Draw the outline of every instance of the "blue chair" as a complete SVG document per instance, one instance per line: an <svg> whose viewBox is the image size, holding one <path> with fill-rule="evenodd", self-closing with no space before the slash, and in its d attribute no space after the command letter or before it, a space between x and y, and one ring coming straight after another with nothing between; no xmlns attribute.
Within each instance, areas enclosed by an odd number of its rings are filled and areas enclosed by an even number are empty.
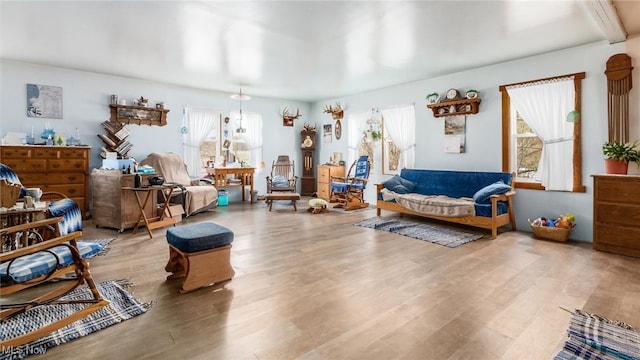
<svg viewBox="0 0 640 360"><path fill-rule="evenodd" d="M368 155L362 155L352 164L346 177L331 177L331 190L330 201L338 203L333 208L344 208L344 210L351 210L369 207L369 204L364 199L364 193L370 172L370 163Z"/></svg>
<svg viewBox="0 0 640 360"><path fill-rule="evenodd" d="M43 192L42 199L50 200L48 207L48 217L62 217L63 219L60 223L60 231L61 235L69 234L75 231L82 231L82 214L77 203L63 194L56 192ZM0 179L6 179L8 182L22 185L17 174L9 167L1 163L0 164ZM22 186L19 197L20 198L24 197L26 193L24 186Z"/></svg>

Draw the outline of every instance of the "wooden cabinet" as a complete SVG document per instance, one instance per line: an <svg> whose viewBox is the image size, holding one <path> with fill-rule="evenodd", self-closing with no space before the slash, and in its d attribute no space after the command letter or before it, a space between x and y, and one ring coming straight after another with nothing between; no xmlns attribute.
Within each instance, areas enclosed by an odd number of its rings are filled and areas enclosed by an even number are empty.
<svg viewBox="0 0 640 360"><path fill-rule="evenodd" d="M472 99L462 99L447 101L445 101L427 105L428 108L432 109L434 117L451 116L459 115L474 114L478 113L479 109L480 99L476 98Z"/></svg>
<svg viewBox="0 0 640 360"><path fill-rule="evenodd" d="M123 105L115 104L110 104L111 121L125 124L154 125L163 126L167 124L167 113L171 110L162 108L154 108L142 106Z"/></svg>
<svg viewBox="0 0 640 360"><path fill-rule="evenodd" d="M43 192L52 191L59 192L74 200L83 212L83 218L88 218L90 214L89 209L89 164L90 148L86 146L51 146L29 145L2 145L0 155L2 163L10 167L18 176L24 187L40 187Z"/></svg>
<svg viewBox="0 0 640 360"><path fill-rule="evenodd" d="M316 139L316 131L306 131L304 129L301 133L302 155L302 166L301 187L300 194L304 196L309 196L316 192L316 180L314 174L314 158ZM308 146L309 142L305 145L305 141L308 135L312 145Z"/></svg>
<svg viewBox="0 0 640 360"><path fill-rule="evenodd" d="M95 169L91 172L92 194L92 205L91 210L95 226L113 228L122 231L129 228L133 228L138 221L140 214L139 208L133 191L123 190L124 187L134 187L134 175L126 174L122 174L120 170L113 170ZM155 217L157 212L157 198L151 197L145 209L145 213L148 218ZM143 186L149 183L147 178L156 174L141 174Z"/></svg>
<svg viewBox="0 0 640 360"><path fill-rule="evenodd" d="M593 249L640 258L640 176L622 175L594 175L593 234Z"/></svg>
<svg viewBox="0 0 640 360"><path fill-rule="evenodd" d="M317 189L318 198L324 199L328 201L330 200L331 177L345 177L345 170L344 166L324 165L318 165L318 176Z"/></svg>

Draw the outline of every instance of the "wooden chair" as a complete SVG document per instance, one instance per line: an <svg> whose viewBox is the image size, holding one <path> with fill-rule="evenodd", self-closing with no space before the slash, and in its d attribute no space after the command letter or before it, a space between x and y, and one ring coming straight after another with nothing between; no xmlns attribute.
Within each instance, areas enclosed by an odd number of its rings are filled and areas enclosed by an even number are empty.
<svg viewBox="0 0 640 360"><path fill-rule="evenodd" d="M298 177L295 174L295 170L294 161L289 159L289 156L285 155L279 155L277 159L272 164L271 174L266 177L267 185L267 193L278 192L288 192L295 193L297 184Z"/></svg>
<svg viewBox="0 0 640 360"><path fill-rule="evenodd" d="M109 304L100 294L89 271L89 265L79 250L77 240L82 234L79 230L61 236L61 216L0 229L1 246L0 261L1 272L0 293L1 298L49 281L69 273L75 273L75 278L65 277L65 281L59 281L51 290L30 300L16 303L9 303L4 299L0 305L0 320L4 321L11 317L35 307L60 304L88 304L71 315L29 332L0 342L0 348L20 346L34 340L74 322L92 313ZM91 298L74 300L61 300L59 299L86 282L91 292Z"/></svg>
<svg viewBox="0 0 640 360"><path fill-rule="evenodd" d="M333 208L343 208L346 210L351 210L369 207L369 204L364 199L364 191L366 188L370 171L370 163L368 155L363 155L352 164L346 177L331 177L331 187L330 202L338 202Z"/></svg>

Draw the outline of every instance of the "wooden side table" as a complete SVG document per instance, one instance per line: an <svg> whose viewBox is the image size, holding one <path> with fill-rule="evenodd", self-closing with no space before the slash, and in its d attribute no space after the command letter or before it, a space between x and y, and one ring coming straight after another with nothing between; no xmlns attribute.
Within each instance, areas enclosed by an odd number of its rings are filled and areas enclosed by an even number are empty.
<svg viewBox="0 0 640 360"><path fill-rule="evenodd" d="M140 213L138 221L133 229L132 234L136 234L140 225L144 225L150 238L153 238L152 230L158 228L170 225L175 225L177 221L170 212L169 201L173 192L177 185L173 184L164 184L162 185L153 185L136 188L134 187L123 187L122 190L129 190L134 192ZM157 196L158 191L161 194L164 202L162 206L158 211L158 215L154 217L148 217L144 210L152 195Z"/></svg>

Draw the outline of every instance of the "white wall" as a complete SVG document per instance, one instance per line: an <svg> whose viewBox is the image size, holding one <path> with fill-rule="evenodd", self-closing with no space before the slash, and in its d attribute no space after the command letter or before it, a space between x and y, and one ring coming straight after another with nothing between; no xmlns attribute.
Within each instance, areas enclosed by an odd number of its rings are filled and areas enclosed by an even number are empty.
<svg viewBox="0 0 640 360"><path fill-rule="evenodd" d="M105 132L100 123L110 118L109 102L111 94L117 94L120 99L127 99L128 103L141 96L148 98L151 105L163 100L169 110L167 126L128 125L131 131L129 140L134 145L129 155L140 160L152 152L174 152L182 154L182 137L180 130L182 123L182 110L185 105L216 110L223 114L238 110L239 102L230 98L230 94L175 86L141 80L3 60L0 64L1 68L0 136L4 136L8 131L29 132L34 126L36 139L48 121L55 131L75 136L75 128L79 129L82 143L92 146L90 164L91 168L101 167L100 149L103 145L96 134ZM255 187L261 194L267 190L265 176L269 173L271 162L280 154L289 154L298 164L302 163L300 159L300 131L304 122L313 123L309 116L309 104L285 100L254 97L248 101L243 101L242 108L245 113L253 112L263 114L264 150L263 157L266 167L256 176ZM26 83L59 86L63 88L63 119L53 119L31 118L26 116ZM284 106L294 109L299 108L303 116L294 122L295 127L283 127L279 113ZM230 189L231 202L239 198L239 189Z"/></svg>
<svg viewBox="0 0 640 360"><path fill-rule="evenodd" d="M501 171L501 96L498 89L500 85L586 71L586 77L582 83L582 129L583 183L587 188L587 193L548 192L518 189L515 201L515 211L518 229L530 231L527 220L542 216L553 217L568 212L575 213L578 225L572 234L572 238L585 241L592 241L592 180L589 175L604 172L601 148L607 137L607 115L606 80L604 73L605 63L611 55L625 51L625 44L609 45L606 41L583 46L438 77L336 99L329 99L315 103L313 109L315 116L321 118L323 123L333 122L328 114L322 114L323 106L339 101L346 105L345 120L350 112L370 111L372 107L383 108L414 103L416 108L416 168L493 171ZM461 92L473 88L480 92L481 103L478 114L467 116L466 141L466 152L462 154L444 153L443 119L433 117L432 111L426 107L425 96L433 91L443 94L448 88L458 88ZM327 160L333 151L347 152L347 137L343 136L342 140L328 144L320 143L320 159ZM374 156L375 170L371 177L372 183L377 183L389 177L380 173L380 146ZM366 197L370 202L375 202L375 186L368 186ZM632 102L638 107L637 96ZM635 116L635 129L639 119ZM343 129L349 128L345 122Z"/></svg>
<svg viewBox="0 0 640 360"><path fill-rule="evenodd" d="M590 175L603 172L601 146L607 136L605 62L611 55L626 51L624 43L611 45L603 41L588 45L396 86L334 99L328 99L311 104L276 99L256 98L243 103L243 111L262 113L264 121L264 159L267 167L256 178L256 187L263 194L266 187L264 178L277 154L288 154L300 165L300 129L304 123L317 124L318 131L316 157L318 163L327 162L334 151L341 151L347 157L347 119L350 112L370 111L374 107L383 108L416 103L416 168L501 171L501 98L498 89L499 85L584 71L582 106L583 162L583 183L587 188L587 193L544 192L518 189L515 206L518 228L529 231L527 219L571 212L576 215L578 226L571 236L577 240L592 241L592 182ZM164 100L170 110L166 127L132 125L131 141L134 145L131 155L139 159L154 151L172 151L181 153L181 108L186 105L215 109L223 113L238 109L238 103L226 94L106 75L6 61L1 61L1 88L0 133L3 137L7 131L29 131L33 125L39 133L47 120L53 124L55 130L72 134L74 129L79 128L83 142L92 146L92 168L100 165L99 150L102 145L96 135L103 132L100 123L109 118L109 98L112 93L128 99L147 97L151 103ZM462 91L472 88L480 91L480 113L467 117L466 154L444 154L443 120L434 118L424 99L425 95L434 91L443 93L451 87ZM64 120L26 118L26 83L62 86L64 94ZM342 138L326 145L321 139L322 125L334 122L329 115L322 112L324 106L340 101L345 109ZM278 113L284 105L292 109L299 107L303 116L295 122L295 127L284 127ZM380 175L380 148L374 156L374 172L371 176L371 183L377 183L389 177ZM374 186L368 186L366 197L371 203L375 202ZM638 99L636 86L631 102L637 114ZM632 119L634 132L640 129L637 116ZM231 193L231 200L237 199L237 194Z"/></svg>

